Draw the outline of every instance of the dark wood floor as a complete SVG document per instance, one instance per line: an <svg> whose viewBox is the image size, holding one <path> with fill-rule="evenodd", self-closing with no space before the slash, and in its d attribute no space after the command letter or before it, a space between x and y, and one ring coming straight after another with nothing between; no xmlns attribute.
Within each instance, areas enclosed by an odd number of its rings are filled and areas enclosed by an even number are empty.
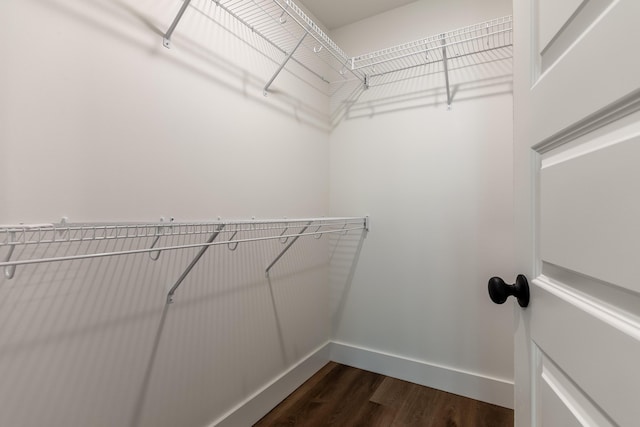
<svg viewBox="0 0 640 427"><path fill-rule="evenodd" d="M454 427L494 427L513 426L513 414L512 410L366 371L331 362L322 369L258 422L255 426L345 426L380 427L387 426Z"/></svg>

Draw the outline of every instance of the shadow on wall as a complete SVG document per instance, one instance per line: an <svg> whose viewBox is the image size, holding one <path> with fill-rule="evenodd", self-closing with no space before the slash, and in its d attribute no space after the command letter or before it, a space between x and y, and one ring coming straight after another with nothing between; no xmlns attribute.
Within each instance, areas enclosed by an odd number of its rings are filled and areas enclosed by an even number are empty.
<svg viewBox="0 0 640 427"><path fill-rule="evenodd" d="M332 109L332 123L335 128L341 121L374 117L378 115L413 109L430 107L447 109L447 94L444 68L441 61L411 68L387 74L375 75L375 69L369 70L372 74L368 89L358 82L343 83L333 88ZM472 55L449 58L448 71L450 90L451 109L455 111L455 104L469 100L512 93L512 49L510 46L486 51Z"/></svg>
<svg viewBox="0 0 640 427"><path fill-rule="evenodd" d="M165 305L167 292L196 255L198 248L163 251L156 262L147 254L138 254L20 266L12 279L0 278L0 395L3 403L0 425L105 426L158 427L206 425L254 393L298 360L325 343L329 335L327 312L327 242L301 238L274 268L268 280L264 269L283 249L278 241L241 244L233 251L223 245L210 248L176 292L174 304ZM149 249L150 239L132 238L125 241L84 242L22 247L13 254L15 259L78 255L85 253ZM170 236L163 245L189 245L203 242L203 236Z"/></svg>
<svg viewBox="0 0 640 427"><path fill-rule="evenodd" d="M191 74L268 108L293 118L297 121L324 131L328 131L328 112L321 108L323 102L309 102L308 98L327 97L327 84L294 62L287 65L279 78L301 88L312 96L306 96L295 90L270 90L273 96L263 97L263 87L287 55L282 50L278 49L209 0L193 1L173 35L174 46L170 51L162 46L162 37L168 29L181 2L159 4L153 1L139 2L132 5L120 0L100 0L89 2L51 0L34 0L41 5L87 26L91 30L106 34L120 42L132 45L141 50L141 54L152 56L154 61L161 61L181 68ZM143 25L143 34L135 29Z"/></svg>
<svg viewBox="0 0 640 427"><path fill-rule="evenodd" d="M330 285L330 300L329 300L332 325L332 336L334 335L341 322L345 307L347 302L362 249L367 233L364 229L360 234L335 235L330 238L330 255L329 259L330 265L329 281Z"/></svg>

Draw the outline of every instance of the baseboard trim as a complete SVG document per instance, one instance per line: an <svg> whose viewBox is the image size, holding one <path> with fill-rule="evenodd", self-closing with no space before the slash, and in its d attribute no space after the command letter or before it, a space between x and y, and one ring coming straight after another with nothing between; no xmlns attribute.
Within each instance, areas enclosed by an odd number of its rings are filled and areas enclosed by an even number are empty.
<svg viewBox="0 0 640 427"><path fill-rule="evenodd" d="M374 372L475 399L513 409L514 394L514 384L510 381L403 357L336 341L325 343L291 368L212 423L210 427L232 427L252 425L260 419L330 361Z"/></svg>
<svg viewBox="0 0 640 427"><path fill-rule="evenodd" d="M330 360L346 365L382 374L391 377L404 380L508 408L513 409L514 405L514 385L512 381L496 378L421 361L334 341L330 343Z"/></svg>
<svg viewBox="0 0 640 427"><path fill-rule="evenodd" d="M210 427L232 427L253 425L277 405L330 361L330 341L321 346L291 368L212 423Z"/></svg>

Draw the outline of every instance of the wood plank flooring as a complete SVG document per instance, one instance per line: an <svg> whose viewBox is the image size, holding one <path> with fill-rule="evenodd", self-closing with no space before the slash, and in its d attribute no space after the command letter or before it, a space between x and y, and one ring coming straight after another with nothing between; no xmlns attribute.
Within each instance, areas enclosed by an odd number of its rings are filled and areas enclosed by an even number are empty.
<svg viewBox="0 0 640 427"><path fill-rule="evenodd" d="M450 427L512 427L514 423L512 410L366 371L330 362L258 422L254 425L258 427L275 426L341 426L384 427L389 426Z"/></svg>

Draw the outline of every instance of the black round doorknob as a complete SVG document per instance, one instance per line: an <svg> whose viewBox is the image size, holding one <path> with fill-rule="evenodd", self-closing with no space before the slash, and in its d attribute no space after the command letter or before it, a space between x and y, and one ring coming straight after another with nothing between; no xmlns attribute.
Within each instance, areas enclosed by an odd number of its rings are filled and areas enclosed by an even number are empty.
<svg viewBox="0 0 640 427"><path fill-rule="evenodd" d="M518 275L515 284L511 285L505 283L504 280L498 277L492 277L488 283L488 289L491 300L497 304L503 304L509 296L513 296L517 298L518 304L522 307L527 307L529 303L530 297L528 282L524 275Z"/></svg>

